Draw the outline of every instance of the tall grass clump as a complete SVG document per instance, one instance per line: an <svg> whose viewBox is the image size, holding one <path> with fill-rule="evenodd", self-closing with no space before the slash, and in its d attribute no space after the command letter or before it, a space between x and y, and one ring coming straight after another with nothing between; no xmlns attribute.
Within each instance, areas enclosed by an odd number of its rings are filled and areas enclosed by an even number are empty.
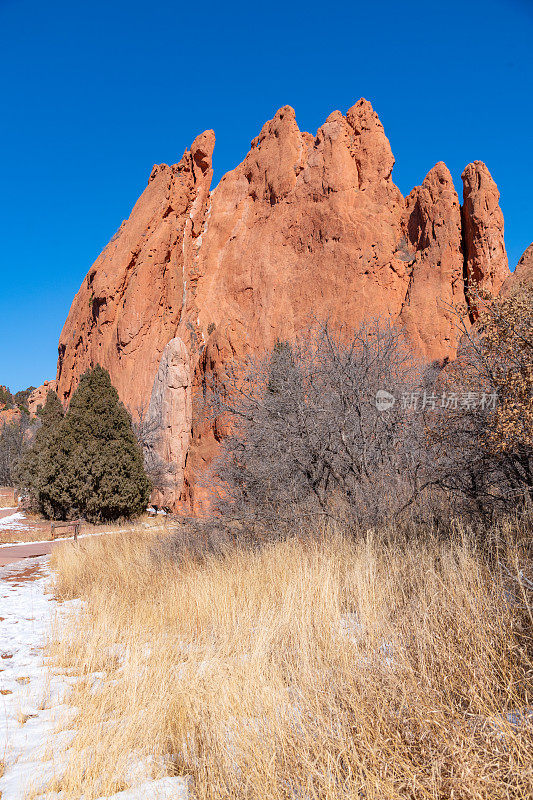
<svg viewBox="0 0 533 800"><path fill-rule="evenodd" d="M191 775L191 791L198 800L270 800L364 798L368 800L441 800L531 798L533 789L531 570L516 524L507 523L494 532L489 557L466 531L458 528L450 539L402 537L394 532L371 532L355 540L333 533L270 543L260 548L231 547L197 558L169 547L154 546L154 540L142 535L94 539L75 547L56 548L53 557L57 595L63 598L83 597L83 607L50 648L57 667L81 675L70 701L79 710L65 774L58 787L62 798L97 798L129 786L134 759L150 764L155 778L164 773Z"/></svg>

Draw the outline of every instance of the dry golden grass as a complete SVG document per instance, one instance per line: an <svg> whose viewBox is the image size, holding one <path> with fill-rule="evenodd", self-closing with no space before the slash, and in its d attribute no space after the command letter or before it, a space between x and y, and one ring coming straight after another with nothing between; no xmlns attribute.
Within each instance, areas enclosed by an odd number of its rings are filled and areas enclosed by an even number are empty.
<svg viewBox="0 0 533 800"><path fill-rule="evenodd" d="M85 540L80 548L57 548L53 557L58 595L86 598L85 608L51 646L58 667L83 676L70 700L79 710L67 771L59 787L64 798L95 798L127 787L132 754L153 760L154 778L163 773L192 775L195 797L270 800L363 798L367 800L529 798L533 796L533 724L511 724L504 713L533 707L530 616L524 605L527 589L511 576L522 556L511 547L500 556L512 573L491 568L465 535L447 543L436 540L407 544L371 534L357 543L333 536L321 541L287 541L256 550L235 549L223 556L177 562L154 552L153 537L142 535Z"/></svg>
<svg viewBox="0 0 533 800"><path fill-rule="evenodd" d="M15 492L12 487L8 487L0 486L0 509L6 508L10 508L16 505L18 503L15 499Z"/></svg>

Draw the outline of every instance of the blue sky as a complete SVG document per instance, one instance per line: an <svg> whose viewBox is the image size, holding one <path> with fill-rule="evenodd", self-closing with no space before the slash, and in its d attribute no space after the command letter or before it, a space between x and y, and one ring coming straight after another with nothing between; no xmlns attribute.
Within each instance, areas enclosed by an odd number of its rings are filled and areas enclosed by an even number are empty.
<svg viewBox="0 0 533 800"><path fill-rule="evenodd" d="M129 212L146 183L154 162L175 163L198 132L210 127L216 131L215 182L242 159L263 124L285 103L294 106L300 128L314 132L334 108L345 112L362 95L371 101L381 118L396 158L393 179L406 195L439 159L446 161L460 193L460 175L465 165L476 158L486 162L501 191L510 263L512 267L533 239L532 54L533 0L480 0L348 2L192 3L164 2L0 0L0 233L0 383L7 383L13 391L55 376L58 337L74 295L90 265Z"/></svg>

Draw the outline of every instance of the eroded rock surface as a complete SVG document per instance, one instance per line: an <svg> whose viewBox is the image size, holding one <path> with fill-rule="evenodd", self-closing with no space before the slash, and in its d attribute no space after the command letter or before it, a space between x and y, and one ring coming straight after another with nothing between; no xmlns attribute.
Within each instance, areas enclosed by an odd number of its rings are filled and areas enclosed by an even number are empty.
<svg viewBox="0 0 533 800"><path fill-rule="evenodd" d="M89 271L74 301L60 338L57 380L60 399L67 403L85 369L99 363L108 370L121 398L133 413L148 403L155 375L165 347L175 334L180 319L194 240L201 228L212 176L211 157L214 144L214 132L208 131L196 138L177 166L158 165L153 168L147 187L137 202L128 220L124 222Z"/></svg>
<svg viewBox="0 0 533 800"><path fill-rule="evenodd" d="M525 251L519 261L514 272L506 280L501 290L502 294L507 294L515 290L522 284L530 287L533 286L533 242Z"/></svg>
<svg viewBox="0 0 533 800"><path fill-rule="evenodd" d="M98 362L108 369L120 395L133 414L150 401L150 413L161 416L160 455L175 462L175 483L165 494L168 505L196 510L207 500L197 478L216 453L222 432L195 414L191 397L210 375L222 379L227 361L272 346L277 338L289 339L317 318L356 327L363 319L380 316L398 321L421 357L431 360L454 356L457 339L451 306L464 303L468 281L476 281L486 292L497 293L508 274L498 190L485 165L477 161L465 168L463 210L447 168L441 161L405 199L392 180L394 157L382 125L369 102L361 98L346 114L334 111L314 136L299 130L293 109L286 105L263 127L243 162L226 174L210 194L213 131L199 135L178 165L154 167L148 186L126 221L92 267L76 297L59 341L58 392L66 403L84 370Z"/></svg>
<svg viewBox="0 0 533 800"><path fill-rule="evenodd" d="M416 187L406 199L406 213L404 219L405 241L405 256L410 266L410 281L400 315L400 320L416 349L432 360L455 354L458 342L457 322L453 308L465 302L465 286L463 276L464 262L462 248L461 208L451 175L444 162L439 162L428 174L420 187Z"/></svg>
<svg viewBox="0 0 533 800"><path fill-rule="evenodd" d="M153 500L159 505L175 506L179 501L183 483L184 468L190 441L192 420L191 371L187 349L179 337L175 337L166 346L155 378L148 411L148 422L153 430L158 430L152 445L155 454L162 462L171 466L164 478L166 485L159 488L155 493Z"/></svg>
<svg viewBox="0 0 533 800"><path fill-rule="evenodd" d="M467 166L462 175L463 185L463 227L466 275L469 282L473 282L479 289L494 295L498 293L509 274L508 263L504 240L504 223L503 214L499 205L499 191L489 171L483 162L475 161Z"/></svg>

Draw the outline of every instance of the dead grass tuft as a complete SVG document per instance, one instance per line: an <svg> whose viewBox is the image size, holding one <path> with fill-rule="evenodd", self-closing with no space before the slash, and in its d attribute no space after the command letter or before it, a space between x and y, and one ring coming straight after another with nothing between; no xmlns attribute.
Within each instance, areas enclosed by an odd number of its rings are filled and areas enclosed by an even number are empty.
<svg viewBox="0 0 533 800"><path fill-rule="evenodd" d="M447 542L432 539L408 543L370 533L358 543L336 536L321 541L285 541L254 550L235 549L201 559L174 559L156 550L147 535L86 539L79 548L58 548L53 554L57 594L66 598L81 596L88 602L52 645L52 653L59 667L82 676L70 700L79 710L67 771L61 782L62 797L92 799L117 791L132 782L132 760L142 759L157 777L164 773L192 775L198 800L259 798L263 800L364 798L368 800L441 800L530 798L533 794L533 755L531 630L524 558L517 545L506 544L491 565L464 532Z"/></svg>

